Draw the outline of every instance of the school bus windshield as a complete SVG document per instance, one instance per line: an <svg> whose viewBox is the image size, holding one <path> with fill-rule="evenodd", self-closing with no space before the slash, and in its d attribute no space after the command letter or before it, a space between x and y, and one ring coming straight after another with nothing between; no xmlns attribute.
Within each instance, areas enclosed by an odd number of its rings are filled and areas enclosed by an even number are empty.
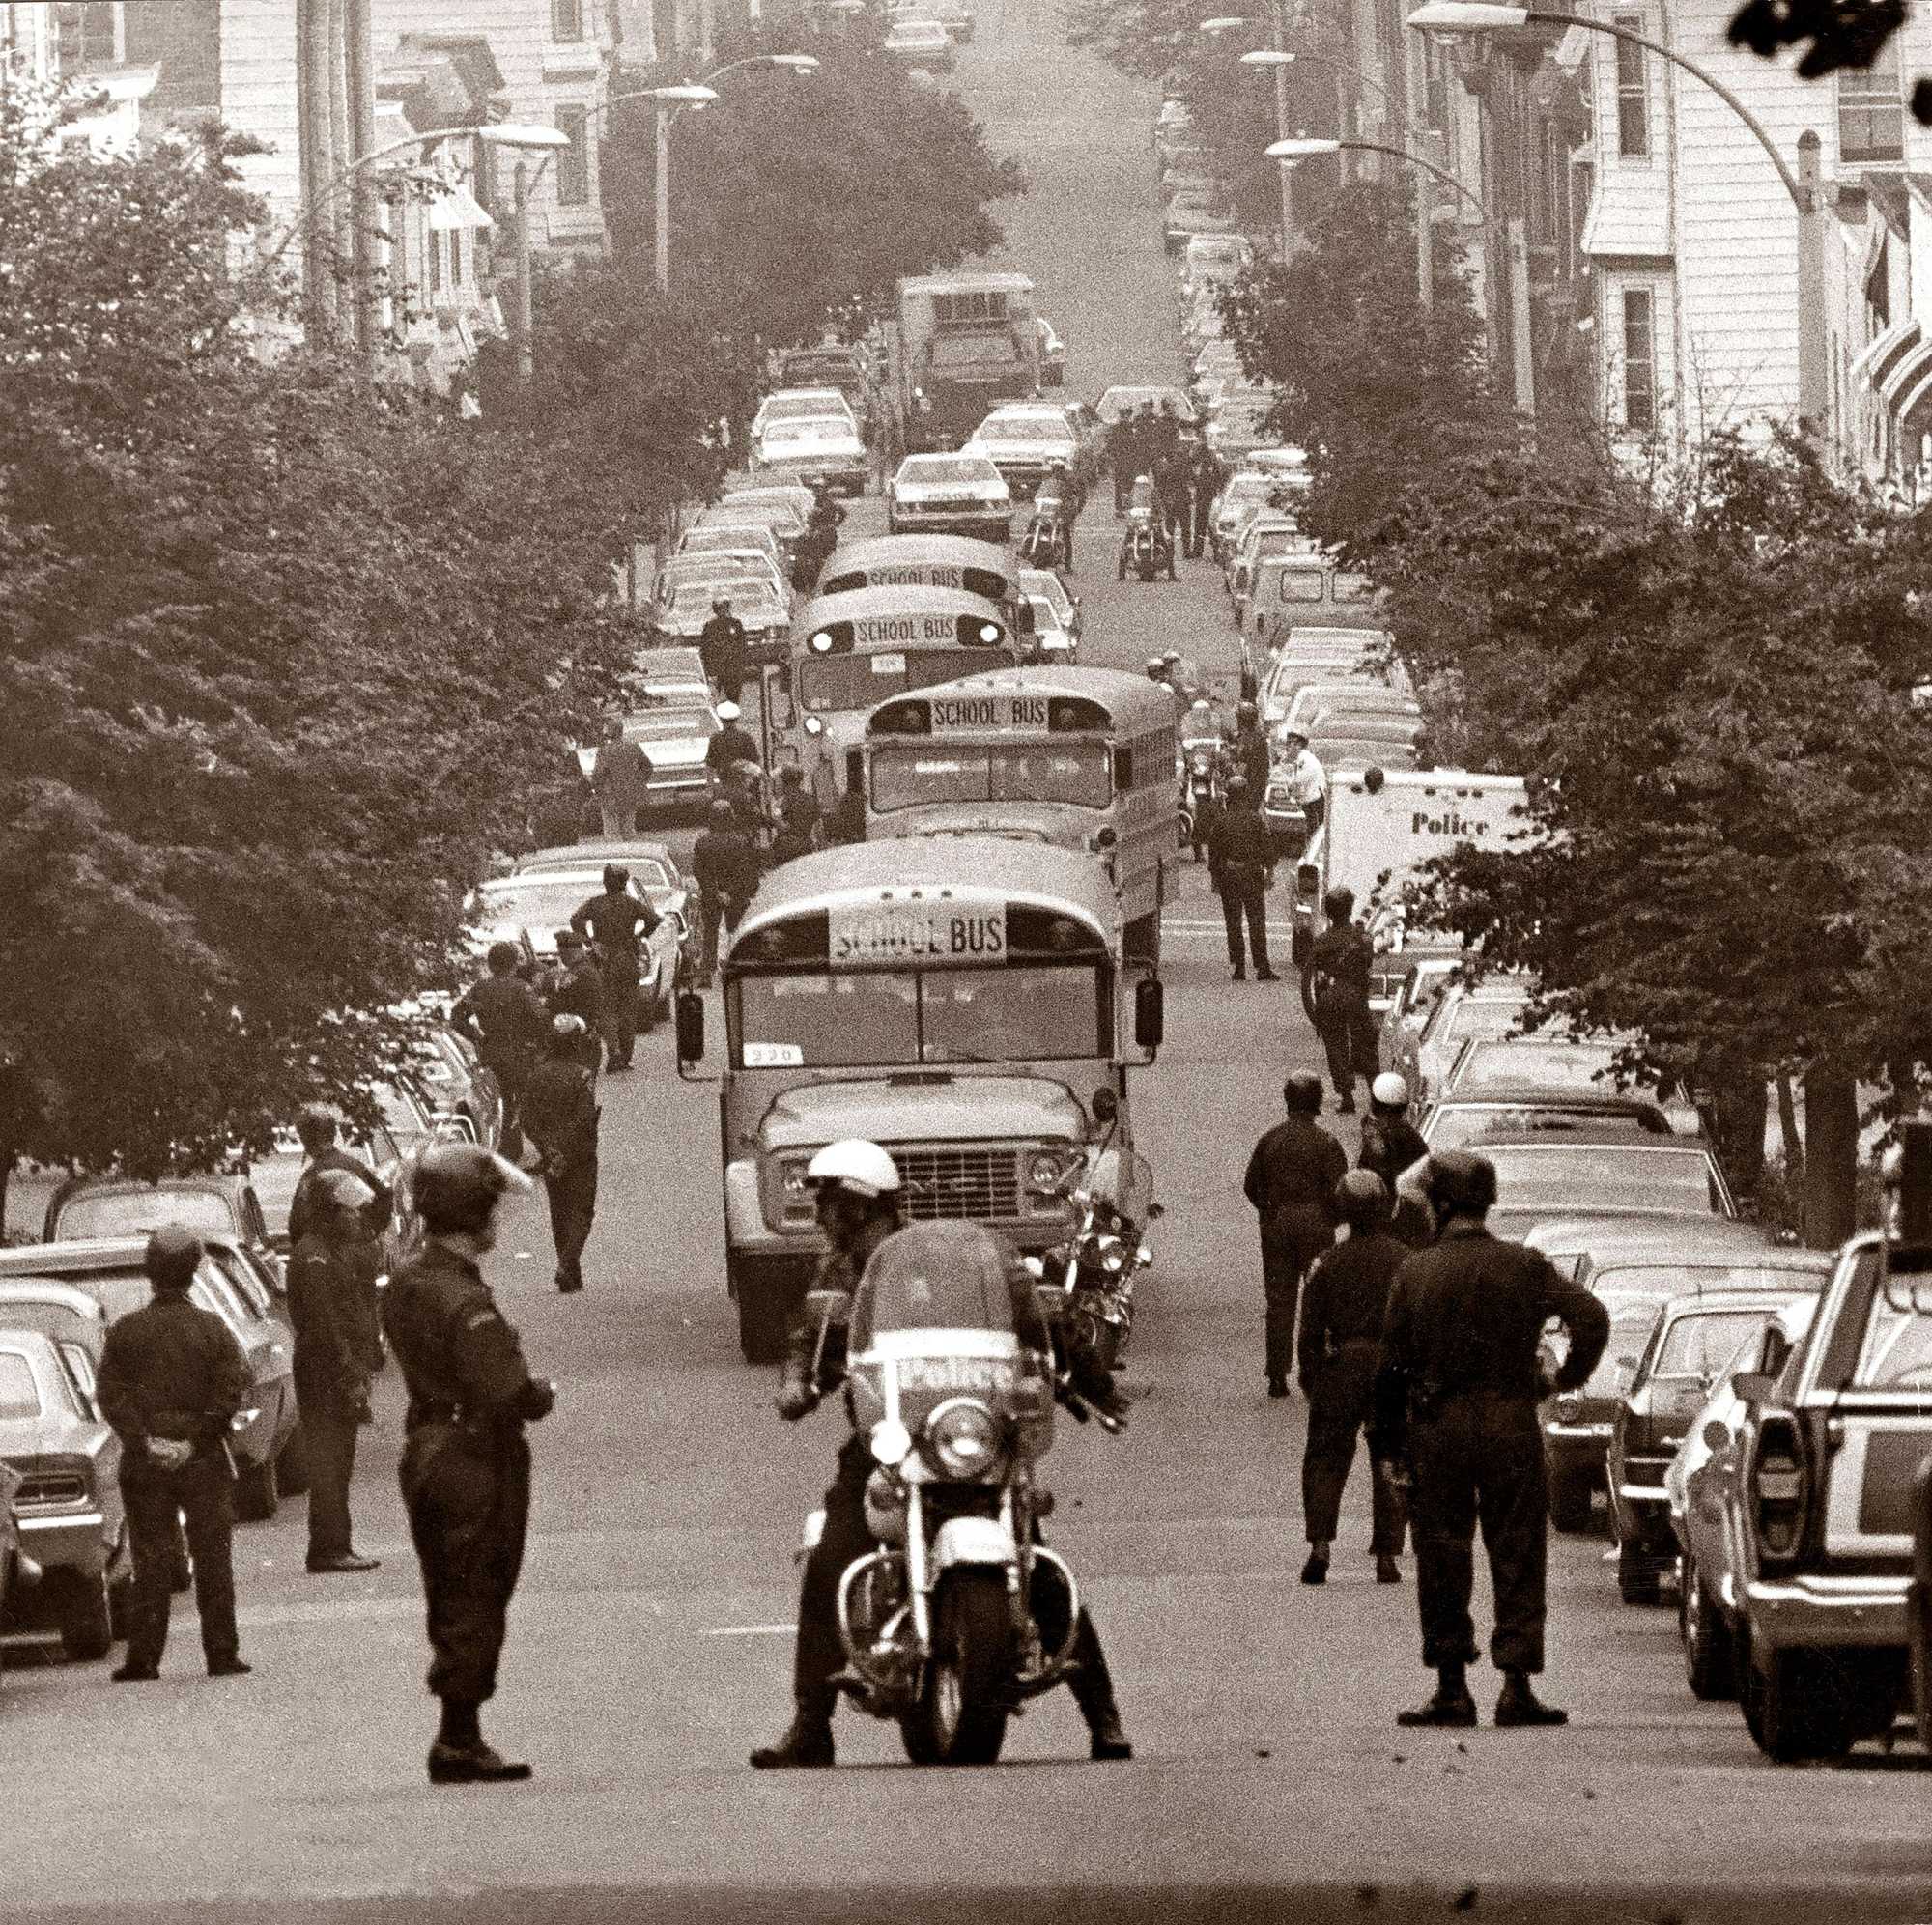
<svg viewBox="0 0 1932 1925"><path fill-rule="evenodd" d="M838 1067L958 1062L1023 1062L1105 1057L1112 1042L1098 969L1093 965L744 976L737 983L740 1058L745 1067Z"/></svg>
<svg viewBox="0 0 1932 1925"><path fill-rule="evenodd" d="M805 711L818 713L867 710L896 694L928 687L984 665L976 650L943 647L800 658L797 666L799 698ZM990 657L996 663L1009 659L1002 653Z"/></svg>
<svg viewBox="0 0 1932 1925"><path fill-rule="evenodd" d="M1010 746L875 742L870 757L872 807L880 813L924 805L1035 801L1104 808L1114 800L1109 748L1100 741L1068 741L1058 743L1034 742Z"/></svg>

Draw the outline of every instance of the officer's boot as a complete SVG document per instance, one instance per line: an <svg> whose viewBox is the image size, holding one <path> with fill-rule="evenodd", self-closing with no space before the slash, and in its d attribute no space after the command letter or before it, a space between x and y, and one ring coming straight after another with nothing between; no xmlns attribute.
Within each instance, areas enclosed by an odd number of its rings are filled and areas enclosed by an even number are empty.
<svg viewBox="0 0 1932 1925"><path fill-rule="evenodd" d="M1477 1722L1476 1707L1467 1687L1465 1666L1462 1663L1447 1663L1438 1667L1438 1686L1433 1697L1418 1708L1397 1713L1397 1724L1406 1727L1473 1727Z"/></svg>
<svg viewBox="0 0 1932 1925"><path fill-rule="evenodd" d="M750 1755L750 1764L756 1769L825 1769L836 1763L832 1717L837 1699L835 1695L827 1698L798 1699L792 1722L777 1743L756 1748Z"/></svg>
<svg viewBox="0 0 1932 1925"><path fill-rule="evenodd" d="M1567 1724L1567 1712L1546 1704L1535 1696L1527 1673L1518 1670L1505 1672L1505 1682L1496 1705L1495 1722L1498 1727L1547 1727Z"/></svg>
<svg viewBox="0 0 1932 1925"><path fill-rule="evenodd" d="M444 1698L441 1724L428 1756L428 1775L433 1784L506 1783L527 1780L533 1775L530 1764L506 1760L485 1741L480 1730L478 1704L466 1699Z"/></svg>
<svg viewBox="0 0 1932 1925"><path fill-rule="evenodd" d="M1076 1663L1068 1678L1069 1687L1090 1731L1090 1757L1095 1762L1119 1762L1132 1759L1132 1746L1122 1727L1106 1658L1091 1620L1083 1611L1076 1638Z"/></svg>

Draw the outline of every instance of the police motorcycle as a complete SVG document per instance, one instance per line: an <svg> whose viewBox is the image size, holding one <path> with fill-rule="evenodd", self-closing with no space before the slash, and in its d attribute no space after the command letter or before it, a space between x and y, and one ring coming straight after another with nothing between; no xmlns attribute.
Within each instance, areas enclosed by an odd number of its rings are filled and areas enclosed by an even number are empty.
<svg viewBox="0 0 1932 1925"><path fill-rule="evenodd" d="M1157 510L1154 483L1151 476L1144 474L1135 479L1126 511L1126 524L1118 567L1119 579L1124 580L1130 569L1146 583L1164 572L1170 580L1179 580L1174 546Z"/></svg>
<svg viewBox="0 0 1932 1925"><path fill-rule="evenodd" d="M1208 836L1216 814L1225 802L1226 750L1222 729L1206 698L1194 702L1180 722L1179 751L1182 762L1180 805L1180 846L1191 848L1196 862L1202 861Z"/></svg>
<svg viewBox="0 0 1932 1925"><path fill-rule="evenodd" d="M1108 1117L1109 1132L1073 1178L1070 1200L1078 1213L1072 1234L1039 1260L1042 1280L1050 1282L1064 1304L1060 1316L1067 1353L1104 1373L1118 1369L1132 1332L1136 1277L1153 1261L1147 1238L1149 1226L1165 1214L1163 1205L1151 1200L1152 1171L1145 1157L1111 1147L1113 1118ZM1095 1406L1114 1415L1119 1407L1107 1401ZM1140 1219L1132 1213L1147 1199Z"/></svg>
<svg viewBox="0 0 1932 1925"><path fill-rule="evenodd" d="M1055 1401L1083 1421L1093 1413L1117 1431L1119 1417L1094 1410L1074 1384L1072 1370L1026 1346L1015 1325L1010 1253L990 1229L962 1221L919 1222L888 1238L874 1254L851 1301L846 1368L850 1415L876 1461L865 1493L866 1517L877 1546L846 1568L838 1585L836 1620L849 1664L836 1682L868 1713L897 1723L907 1756L917 1764L984 1765L998 1761L1010 1718L1030 1700L1064 1683L1072 1669L1080 1594L1070 1566L1039 1540L1038 1523L1054 1507L1038 1468L1052 1444ZM807 1524L806 1548L816 1543L824 1515L816 1512ZM1035 1294L1050 1305L1055 1291L1035 1286Z"/></svg>

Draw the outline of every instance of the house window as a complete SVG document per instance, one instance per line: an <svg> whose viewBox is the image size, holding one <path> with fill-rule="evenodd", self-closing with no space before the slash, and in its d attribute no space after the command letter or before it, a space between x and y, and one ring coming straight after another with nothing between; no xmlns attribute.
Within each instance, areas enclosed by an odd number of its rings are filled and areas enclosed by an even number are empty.
<svg viewBox="0 0 1932 1925"><path fill-rule="evenodd" d="M1432 129L1446 130L1448 119L1448 50L1433 38L1422 35L1423 47L1422 70L1424 124Z"/></svg>
<svg viewBox="0 0 1932 1925"><path fill-rule="evenodd" d="M571 145L556 152L557 201L560 206L579 207L587 205L590 199L587 141L588 110L581 105L556 108L554 119L556 127L569 138Z"/></svg>
<svg viewBox="0 0 1932 1925"><path fill-rule="evenodd" d="M1641 47L1620 38L1615 43L1619 156L1625 158L1648 158L1651 154L1651 132L1646 54ZM1643 29L1643 16L1636 13L1618 13L1612 22L1618 28L1640 33Z"/></svg>
<svg viewBox="0 0 1932 1925"><path fill-rule="evenodd" d="M441 291L443 283L443 235L439 231L431 229L428 236L427 259L429 291L433 297Z"/></svg>
<svg viewBox="0 0 1932 1925"><path fill-rule="evenodd" d="M1656 427L1656 367L1654 300L1648 289L1627 288L1621 294L1623 360L1624 426L1633 430L1647 432Z"/></svg>
<svg viewBox="0 0 1932 1925"><path fill-rule="evenodd" d="M1867 70L1844 69L1836 75L1840 161L1872 162L1897 161L1903 158L1903 89L1899 51L1895 40Z"/></svg>
<svg viewBox="0 0 1932 1925"><path fill-rule="evenodd" d="M63 75L113 67L122 61L121 10L118 4L59 4L52 10L57 66Z"/></svg>
<svg viewBox="0 0 1932 1925"><path fill-rule="evenodd" d="M553 41L558 42L581 42L584 38L583 0L551 0L551 24Z"/></svg>

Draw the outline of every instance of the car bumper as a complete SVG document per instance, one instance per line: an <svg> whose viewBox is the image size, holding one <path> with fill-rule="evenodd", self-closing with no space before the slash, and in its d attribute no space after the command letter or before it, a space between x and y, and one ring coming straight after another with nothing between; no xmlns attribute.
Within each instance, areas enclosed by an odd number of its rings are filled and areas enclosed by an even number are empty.
<svg viewBox="0 0 1932 1925"><path fill-rule="evenodd" d="M1911 1577L1843 1576L1813 1574L1781 1579L1758 1578L1746 1584L1744 1605L1752 1645L1769 1650L1847 1647L1904 1647L1907 1643L1907 1606Z"/></svg>
<svg viewBox="0 0 1932 1925"><path fill-rule="evenodd" d="M957 509L935 510L895 504L889 512L889 522L896 532L953 533L1004 543L1010 539L1012 520L1010 507L988 508L977 510Z"/></svg>
<svg viewBox="0 0 1932 1925"><path fill-rule="evenodd" d="M93 1510L43 1515L26 1515L17 1519L22 1549L44 1572L59 1570L76 1570L91 1573L106 1567L110 1549L105 1514Z"/></svg>
<svg viewBox="0 0 1932 1925"><path fill-rule="evenodd" d="M856 495L863 494L869 479L869 467L864 459L836 459L793 464L773 465L761 464L756 470L759 476L775 483L802 483L809 486L822 479L835 491Z"/></svg>
<svg viewBox="0 0 1932 1925"><path fill-rule="evenodd" d="M646 785L646 801L668 803L689 800L706 795L713 784L710 771L700 766L691 770L675 770L662 773L654 772Z"/></svg>
<svg viewBox="0 0 1932 1925"><path fill-rule="evenodd" d="M1578 1476L1602 1477L1606 1463L1611 1426L1606 1422L1546 1423L1543 1428L1547 1470L1551 1481Z"/></svg>

